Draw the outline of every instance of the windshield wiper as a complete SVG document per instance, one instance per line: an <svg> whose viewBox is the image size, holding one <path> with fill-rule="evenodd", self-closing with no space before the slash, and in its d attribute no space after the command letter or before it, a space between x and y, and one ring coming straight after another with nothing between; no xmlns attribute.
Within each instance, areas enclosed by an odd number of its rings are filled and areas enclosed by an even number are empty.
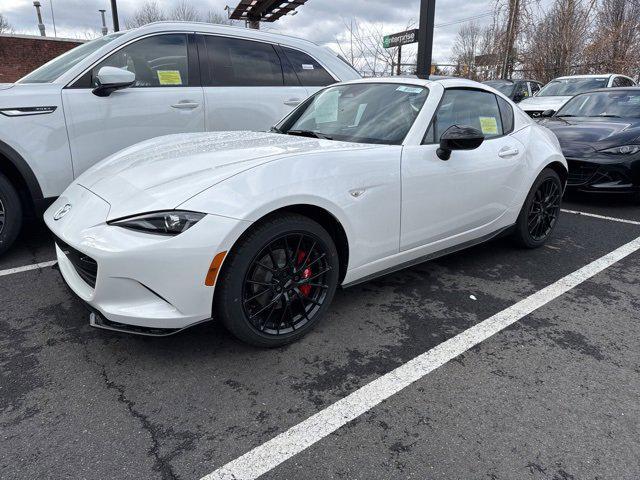
<svg viewBox="0 0 640 480"><path fill-rule="evenodd" d="M320 132L309 130L294 129L296 130L290 130L284 133L287 133L285 134L300 136L316 138L328 140L332 140L333 138Z"/></svg>
<svg viewBox="0 0 640 480"><path fill-rule="evenodd" d="M566 117L575 117L575 115L569 114L561 114L559 115L555 115L555 117L561 117L559 118Z"/></svg>
<svg viewBox="0 0 640 480"><path fill-rule="evenodd" d="M618 115L610 114L599 114L601 115L597 115L597 117L610 118L623 118Z"/></svg>

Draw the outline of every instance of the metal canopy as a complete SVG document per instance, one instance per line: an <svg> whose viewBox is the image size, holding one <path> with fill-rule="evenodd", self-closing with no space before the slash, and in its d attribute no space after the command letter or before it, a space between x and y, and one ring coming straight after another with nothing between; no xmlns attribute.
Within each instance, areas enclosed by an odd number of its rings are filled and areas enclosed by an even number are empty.
<svg viewBox="0 0 640 480"><path fill-rule="evenodd" d="M305 4L307 0L241 0L230 16L231 19L252 21L269 22L273 22L293 11L300 6Z"/></svg>

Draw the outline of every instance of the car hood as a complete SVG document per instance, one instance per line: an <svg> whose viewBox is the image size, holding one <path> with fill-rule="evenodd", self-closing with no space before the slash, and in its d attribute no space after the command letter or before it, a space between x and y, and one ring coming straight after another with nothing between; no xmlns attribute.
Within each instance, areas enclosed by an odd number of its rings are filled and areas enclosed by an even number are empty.
<svg viewBox="0 0 640 480"><path fill-rule="evenodd" d="M525 111L537 110L542 111L550 109L556 110L556 111L570 99L573 98L570 96L545 96L541 97L530 97L523 100L517 105Z"/></svg>
<svg viewBox="0 0 640 480"><path fill-rule="evenodd" d="M554 132L560 142L564 155L568 157L580 157L591 154L600 150L637 142L640 136L640 119L623 119L575 117L567 118L553 117L544 120L540 123Z"/></svg>
<svg viewBox="0 0 640 480"><path fill-rule="evenodd" d="M110 203L109 220L151 211L174 208L195 195L237 174L268 162L295 155L302 155L324 151L333 151L375 148L374 145L357 144L262 132L217 132L211 133L176 134L157 138L137 144L111 156L85 172L76 182Z"/></svg>

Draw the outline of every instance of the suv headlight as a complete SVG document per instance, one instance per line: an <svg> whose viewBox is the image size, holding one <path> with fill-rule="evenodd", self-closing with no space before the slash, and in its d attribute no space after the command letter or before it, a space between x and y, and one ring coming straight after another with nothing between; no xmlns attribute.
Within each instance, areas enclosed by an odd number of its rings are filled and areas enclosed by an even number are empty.
<svg viewBox="0 0 640 480"><path fill-rule="evenodd" d="M602 150L599 152L618 155L632 155L640 152L640 145L625 145L608 149Z"/></svg>
<svg viewBox="0 0 640 480"><path fill-rule="evenodd" d="M192 227L205 216L205 214L187 211L166 211L164 212L155 212L129 217L108 222L109 224L129 229L148 233L172 236L182 233Z"/></svg>

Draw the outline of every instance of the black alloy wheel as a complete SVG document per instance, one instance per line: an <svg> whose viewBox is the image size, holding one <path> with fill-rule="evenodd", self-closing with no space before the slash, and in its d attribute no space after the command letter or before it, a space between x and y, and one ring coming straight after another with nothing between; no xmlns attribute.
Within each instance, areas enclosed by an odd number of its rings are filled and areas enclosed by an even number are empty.
<svg viewBox="0 0 640 480"><path fill-rule="evenodd" d="M313 320L326 298L329 287L327 281L331 267L327 260L327 253L318 238L308 233L289 233L273 240L256 255L245 277L242 297L244 313L254 327L262 333L278 336L291 333Z"/></svg>
<svg viewBox="0 0 640 480"><path fill-rule="evenodd" d="M277 347L293 342L308 333L321 319L329 307L338 284L340 267L337 250L333 239L321 225L307 217L298 214L286 212L272 215L255 224L235 245L225 260L217 280L214 295L213 316L223 321L228 330L239 339L254 346L265 347Z"/></svg>
<svg viewBox="0 0 640 480"><path fill-rule="evenodd" d="M553 229L558 219L562 194L561 190L556 181L552 178L546 178L539 186L530 205L528 215L527 224L531 238L535 241L542 241L546 239Z"/></svg>
<svg viewBox="0 0 640 480"><path fill-rule="evenodd" d="M546 242L553 232L558 222L563 192L563 187L558 173L550 168L546 168L540 174L531 188L518 217L513 234L515 240L522 246L528 248L538 248Z"/></svg>

